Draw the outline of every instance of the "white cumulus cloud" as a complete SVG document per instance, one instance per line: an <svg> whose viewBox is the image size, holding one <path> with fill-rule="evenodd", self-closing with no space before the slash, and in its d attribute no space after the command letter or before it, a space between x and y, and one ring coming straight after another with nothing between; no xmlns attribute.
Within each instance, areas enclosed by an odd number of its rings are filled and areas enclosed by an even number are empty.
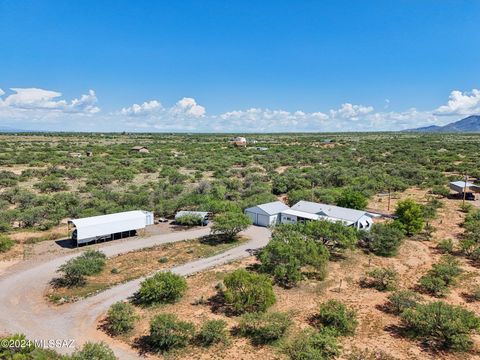
<svg viewBox="0 0 480 360"><path fill-rule="evenodd" d="M183 115L194 117L201 117L205 116L206 111L204 107L198 104L195 99L191 98L184 97L176 103L176 105L170 109L170 113L177 116L185 116Z"/></svg>
<svg viewBox="0 0 480 360"><path fill-rule="evenodd" d="M480 113L480 90L474 89L470 92L463 92L455 90L450 93L449 99L446 105L443 105L437 108L434 112L439 115L470 115Z"/></svg>
<svg viewBox="0 0 480 360"><path fill-rule="evenodd" d="M346 119L358 120L360 116L365 115L374 111L374 109L372 106L356 105L349 103L343 103L339 109L330 110L331 117L340 117Z"/></svg>
<svg viewBox="0 0 480 360"><path fill-rule="evenodd" d="M129 116L142 116L151 115L160 112L163 108L160 102L156 100L150 100L152 101L147 101L142 104L133 104L132 106L121 109L121 114Z"/></svg>

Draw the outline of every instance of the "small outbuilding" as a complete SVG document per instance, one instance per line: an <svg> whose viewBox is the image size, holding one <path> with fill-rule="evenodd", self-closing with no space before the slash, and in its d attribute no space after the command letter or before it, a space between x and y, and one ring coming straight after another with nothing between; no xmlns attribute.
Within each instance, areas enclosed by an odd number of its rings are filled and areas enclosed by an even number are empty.
<svg viewBox="0 0 480 360"><path fill-rule="evenodd" d="M147 147L143 146L135 146L131 148L130 151L133 152L145 153L149 153L149 151Z"/></svg>
<svg viewBox="0 0 480 360"><path fill-rule="evenodd" d="M267 227L280 223L281 219L281 213L284 211L290 209L287 205L280 201L273 202L262 204L249 208L244 211L247 216L249 216L253 224L255 225Z"/></svg>
<svg viewBox="0 0 480 360"><path fill-rule="evenodd" d="M236 137L231 140L231 141L233 145L240 147L246 147L247 143L247 141L245 137Z"/></svg>
<svg viewBox="0 0 480 360"><path fill-rule="evenodd" d="M202 226L206 226L208 224L209 220L209 214L208 212L196 211L180 211L176 213L175 217L175 221L176 221L181 218L186 216L197 217L200 219Z"/></svg>
<svg viewBox="0 0 480 360"><path fill-rule="evenodd" d="M68 222L69 232L72 225L73 229L71 237L77 245L100 240L111 240L135 235L138 230L143 229L154 223L154 216L152 212L137 210L110 214L77 219L73 219Z"/></svg>
<svg viewBox="0 0 480 360"><path fill-rule="evenodd" d="M454 181L449 183L449 185L450 189L458 193L463 194L464 190L466 192L480 192L480 186L474 184L470 182L460 181Z"/></svg>

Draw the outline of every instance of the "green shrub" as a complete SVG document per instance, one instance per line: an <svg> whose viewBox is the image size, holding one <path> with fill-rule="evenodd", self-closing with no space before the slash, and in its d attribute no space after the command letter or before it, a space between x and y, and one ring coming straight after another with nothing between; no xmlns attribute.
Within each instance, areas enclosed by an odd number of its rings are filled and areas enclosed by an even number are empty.
<svg viewBox="0 0 480 360"><path fill-rule="evenodd" d="M437 245L437 249L443 253L445 253L449 254L453 253L453 246L454 248L453 240L451 239L441 239Z"/></svg>
<svg viewBox="0 0 480 360"><path fill-rule="evenodd" d="M189 214L181 216L175 219L175 223L185 226L197 226L202 225L203 219L203 217L198 215L193 214L187 215Z"/></svg>
<svg viewBox="0 0 480 360"><path fill-rule="evenodd" d="M112 350L108 346L108 345L103 342L98 343L86 342L81 349L74 352L71 357L71 360L115 360L118 358L114 354Z"/></svg>
<svg viewBox="0 0 480 360"><path fill-rule="evenodd" d="M341 348L339 344L336 336L332 331L326 330L317 331L309 330L304 330L286 344L284 351L290 360L325 360L332 359L340 355Z"/></svg>
<svg viewBox="0 0 480 360"><path fill-rule="evenodd" d="M139 318L135 314L134 308L131 304L120 301L111 305L107 313L106 324L107 329L110 334L115 335L123 334L128 332L134 328L134 323Z"/></svg>
<svg viewBox="0 0 480 360"><path fill-rule="evenodd" d="M378 224L374 224L369 231L364 231L360 233L360 241L361 245L376 255L388 257L396 255L404 240L404 232L397 226L392 223L388 223L384 224L380 223Z"/></svg>
<svg viewBox="0 0 480 360"><path fill-rule="evenodd" d="M106 257L104 253L96 250L87 250L81 255L69 260L58 269L58 273L62 271L63 275L58 284L62 286L82 286L85 282L85 277L97 274L101 272L104 269L106 261Z"/></svg>
<svg viewBox="0 0 480 360"><path fill-rule="evenodd" d="M15 244L13 240L11 240L8 236L1 234L0 235L0 253L2 253L6 252L11 249L14 245Z"/></svg>
<svg viewBox="0 0 480 360"><path fill-rule="evenodd" d="M159 272L151 277L146 279L140 284L140 288L136 295L136 301L143 305L153 305L161 303L173 303L179 300L184 294L187 288L187 284L185 278L179 275L174 274L170 272Z"/></svg>
<svg viewBox="0 0 480 360"><path fill-rule="evenodd" d="M412 336L420 339L428 346L432 348L460 351L466 351L471 349L473 344L470 335L473 331L480 329L480 319L472 312L458 306L450 305L440 301L431 303L418 305L413 308L405 310L401 315L402 320L406 329Z"/></svg>
<svg viewBox="0 0 480 360"><path fill-rule="evenodd" d="M197 342L199 344L202 346L210 346L219 343L228 343L228 331L226 327L227 325L226 321L222 320L209 320L204 322L196 336Z"/></svg>
<svg viewBox="0 0 480 360"><path fill-rule="evenodd" d="M448 291L448 288L454 283L456 278L462 271L459 265L459 260L450 255L444 255L439 262L433 265L431 270L425 275L420 278L419 282L424 291L434 296L439 297L445 296Z"/></svg>
<svg viewBox="0 0 480 360"><path fill-rule="evenodd" d="M224 280L225 289L223 293L226 301L232 308L235 313L254 312L262 312L275 303L276 299L273 290L271 281L264 275L258 274L241 269L239 269L227 275Z"/></svg>
<svg viewBox="0 0 480 360"><path fill-rule="evenodd" d="M150 323L149 345L155 350L159 352L165 352L177 348L181 348L187 346L189 342L193 339L195 331L194 325L189 322L179 320L176 315L165 313L154 316Z"/></svg>
<svg viewBox="0 0 480 360"><path fill-rule="evenodd" d="M271 312L273 313L252 313L244 314L241 319L238 328L240 334L251 339L254 344L266 344L280 339L285 333L292 323L289 313Z"/></svg>
<svg viewBox="0 0 480 360"><path fill-rule="evenodd" d="M421 297L415 292L410 290L401 290L393 293L388 296L388 301L386 305L387 310L392 313L396 315L400 315L402 313L406 310L414 307L421 301Z"/></svg>
<svg viewBox="0 0 480 360"><path fill-rule="evenodd" d="M356 317L356 312L337 300L330 300L320 305L319 312L316 317L315 322L317 327L321 329L326 328L333 331L339 335L353 335L358 324Z"/></svg>
<svg viewBox="0 0 480 360"><path fill-rule="evenodd" d="M374 288L380 291L391 291L396 289L398 281L398 273L392 268L377 268L367 273L367 278L363 279L363 285Z"/></svg>

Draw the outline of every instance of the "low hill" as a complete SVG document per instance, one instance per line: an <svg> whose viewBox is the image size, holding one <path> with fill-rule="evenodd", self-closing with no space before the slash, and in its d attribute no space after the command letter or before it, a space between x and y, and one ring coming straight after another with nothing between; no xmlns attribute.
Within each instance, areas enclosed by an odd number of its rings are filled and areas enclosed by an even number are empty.
<svg viewBox="0 0 480 360"><path fill-rule="evenodd" d="M413 129L407 130L413 132L480 132L480 115L472 115L460 120L443 126L439 126L435 125Z"/></svg>

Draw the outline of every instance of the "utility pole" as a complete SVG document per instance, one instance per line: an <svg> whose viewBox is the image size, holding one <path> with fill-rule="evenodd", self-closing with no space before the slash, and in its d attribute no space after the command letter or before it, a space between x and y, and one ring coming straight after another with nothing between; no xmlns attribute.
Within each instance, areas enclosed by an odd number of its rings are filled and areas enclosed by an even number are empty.
<svg viewBox="0 0 480 360"><path fill-rule="evenodd" d="M390 211L391 195L391 190L389 187L388 192L388 205L387 209L388 213Z"/></svg>
<svg viewBox="0 0 480 360"><path fill-rule="evenodd" d="M465 207L466 193L467 184L468 176L469 175L465 174L464 182L463 195L463 207Z"/></svg>

